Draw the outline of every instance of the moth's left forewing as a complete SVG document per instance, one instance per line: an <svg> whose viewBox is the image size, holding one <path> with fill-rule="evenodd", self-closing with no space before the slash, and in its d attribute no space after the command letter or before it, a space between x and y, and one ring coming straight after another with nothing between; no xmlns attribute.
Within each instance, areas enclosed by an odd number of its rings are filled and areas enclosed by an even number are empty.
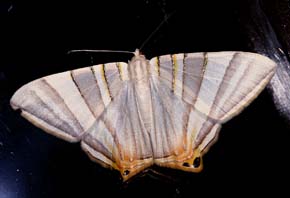
<svg viewBox="0 0 290 198"><path fill-rule="evenodd" d="M78 71L74 71L77 73L68 72L64 72L37 79L23 86L15 92L10 102L13 109L21 109L21 115L38 127L42 128L43 130L56 136L71 142L75 142L80 140L81 136L88 128L94 122L95 118L88 104L84 100L73 79L74 74L78 73ZM84 73L88 74L90 70Z"/></svg>

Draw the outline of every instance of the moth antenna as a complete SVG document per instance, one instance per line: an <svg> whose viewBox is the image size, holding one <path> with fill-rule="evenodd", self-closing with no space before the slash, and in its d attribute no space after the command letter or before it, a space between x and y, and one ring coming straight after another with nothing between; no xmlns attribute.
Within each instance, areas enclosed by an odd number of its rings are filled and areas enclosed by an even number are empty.
<svg viewBox="0 0 290 198"><path fill-rule="evenodd" d="M162 26L165 22L167 22L170 17L176 12L174 11L172 12L171 13L167 15L166 14L164 18L161 22L155 29L145 40L141 45L139 49L142 50L142 49L145 45L154 35Z"/></svg>
<svg viewBox="0 0 290 198"><path fill-rule="evenodd" d="M97 53L99 52L104 53L123 53L134 54L136 53L131 51L117 50L95 50L85 49L82 49L78 50L71 50L67 52L67 54L76 53L82 52Z"/></svg>

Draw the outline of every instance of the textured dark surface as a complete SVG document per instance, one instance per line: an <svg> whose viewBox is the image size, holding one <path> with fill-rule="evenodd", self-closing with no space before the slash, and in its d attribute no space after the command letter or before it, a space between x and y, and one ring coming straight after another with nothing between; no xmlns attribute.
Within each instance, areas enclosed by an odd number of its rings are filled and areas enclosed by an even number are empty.
<svg viewBox="0 0 290 198"><path fill-rule="evenodd" d="M268 1L254 0L245 5L241 6L241 13L246 10L247 10L248 15L244 15L240 16L241 21L243 24L244 31L243 31L248 39L249 48L259 53L267 56L276 62L278 65L276 73L269 84L268 88L271 92L275 104L277 109L286 120L290 121L290 91L290 83L289 85L290 77L289 50L289 37L290 29L288 28L289 20L287 20L287 15L289 19L289 13L286 12L287 7L286 7L285 1L274 1L270 2ZM273 12L274 9L277 12Z"/></svg>
<svg viewBox="0 0 290 198"><path fill-rule="evenodd" d="M223 126L219 140L204 157L204 170L199 174L187 173L155 167L154 171L160 171L161 175L150 172L123 185L116 171L105 169L89 160L78 144L71 144L56 138L35 127L10 108L9 101L13 93L22 85L34 79L50 74L89 65L114 61L128 61L131 57L125 54L109 54L97 53L92 56L87 54L65 54L70 49L91 49L136 50L166 16L173 14L145 45L142 51L149 58L157 55L185 52L238 50L247 51L254 51L253 42L248 36L246 19L249 15L251 6L248 1L202 1L189 4L184 1L169 2L164 0L142 0L138 1L96 1L92 2L64 3L49 1L5 1L0 1L1 13L0 105L0 198L72 197L103 197L120 196L135 197L139 196L188 197L206 196L213 193L217 196L229 195L234 196L266 195L272 192L276 196L289 194L287 182L290 176L288 157L290 150L289 142L290 136L289 125L276 109L270 92L264 91L246 110ZM284 0L272 1L264 0L262 6L272 25L284 52L289 53L289 2Z"/></svg>

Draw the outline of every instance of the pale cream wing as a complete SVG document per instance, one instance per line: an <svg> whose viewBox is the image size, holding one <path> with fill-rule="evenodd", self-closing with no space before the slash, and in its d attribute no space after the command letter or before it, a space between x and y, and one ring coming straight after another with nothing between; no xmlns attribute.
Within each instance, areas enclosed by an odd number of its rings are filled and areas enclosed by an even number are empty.
<svg viewBox="0 0 290 198"><path fill-rule="evenodd" d="M159 77L164 84L171 89L173 93L187 103L191 105L195 115L193 120L205 119L204 123L198 129L195 127L196 132L194 140L196 145L198 145L201 151L205 150L216 138L221 124L240 112L245 107L259 94L269 81L275 72L276 64L268 58L258 54L243 52L214 52L212 53L196 53L167 55L156 57L150 60L152 74ZM217 124L208 124L209 121Z"/></svg>
<svg viewBox="0 0 290 198"><path fill-rule="evenodd" d="M152 130L150 131L150 135L154 159L154 163L161 166L192 172L199 172L202 168L201 154L198 147L194 141L197 132L204 124L208 129L215 124L212 121L206 120L204 116L200 115L197 111L193 110L191 105L185 102L174 94L171 89L166 84L167 81L163 81L157 76L152 76L150 81L152 104Z"/></svg>
<svg viewBox="0 0 290 198"><path fill-rule="evenodd" d="M145 124L140 116L139 111L138 103L136 102L136 98L134 84L132 81L127 81L120 91L118 95L108 106L92 127L88 131L83 137L82 144L83 149L88 152L91 158L105 166L111 167L119 171L124 180L126 180L153 164L152 148L148 132L146 130Z"/></svg>
<svg viewBox="0 0 290 198"><path fill-rule="evenodd" d="M92 125L110 103L113 98L117 95L123 84L123 82L128 76L126 72L119 71L127 71L127 63L109 63L104 65L98 65L74 70L47 76L33 81L25 85L18 89L11 99L10 103L13 109L21 109L21 115L43 130L56 136L71 142L75 142L80 140L82 136Z"/></svg>

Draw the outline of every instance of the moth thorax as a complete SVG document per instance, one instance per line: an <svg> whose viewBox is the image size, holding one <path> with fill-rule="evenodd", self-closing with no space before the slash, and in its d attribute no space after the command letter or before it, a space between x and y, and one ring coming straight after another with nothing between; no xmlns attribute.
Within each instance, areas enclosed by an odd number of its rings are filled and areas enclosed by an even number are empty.
<svg viewBox="0 0 290 198"><path fill-rule="evenodd" d="M132 61L129 63L130 77L135 80L138 81L147 79L148 75L148 62L145 58L144 56L140 55L141 56L137 56L133 57Z"/></svg>

